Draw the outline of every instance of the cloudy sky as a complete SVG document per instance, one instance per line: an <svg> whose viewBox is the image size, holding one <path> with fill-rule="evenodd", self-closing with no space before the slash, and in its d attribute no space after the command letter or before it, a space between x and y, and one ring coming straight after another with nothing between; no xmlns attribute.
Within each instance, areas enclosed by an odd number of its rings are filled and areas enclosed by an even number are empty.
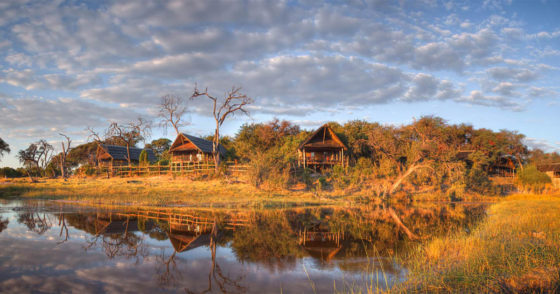
<svg viewBox="0 0 560 294"><path fill-rule="evenodd" d="M275 117L295 121L305 128L313 128L327 121L362 119L390 124L407 123L423 115L438 115L452 123L468 123L478 127L516 130L527 135L527 144L551 150L560 150L559 86L560 46L560 1L385 1L381 0L331 1L158 1L19 1L0 1L0 136L11 145L12 153L1 159L0 166L18 166L14 153L42 137L54 143L60 140L59 131L69 134L76 144L86 141L85 127L90 126L101 130L110 120L127 121L139 116L154 119L160 97L165 94L190 95L195 83L219 96L233 86L242 86L244 92L255 99L250 117L237 117L225 126L224 133L233 135L242 123L267 121ZM202 100L191 102L190 124L183 131L197 135L212 134L212 125L208 115L208 102ZM162 130L154 129L152 138L164 136Z"/></svg>

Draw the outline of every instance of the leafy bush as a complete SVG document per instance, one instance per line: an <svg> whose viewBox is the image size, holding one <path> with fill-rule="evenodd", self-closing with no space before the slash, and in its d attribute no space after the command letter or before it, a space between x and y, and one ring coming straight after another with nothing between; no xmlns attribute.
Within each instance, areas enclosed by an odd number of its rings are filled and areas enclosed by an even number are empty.
<svg viewBox="0 0 560 294"><path fill-rule="evenodd" d="M516 180L516 184L520 190L528 192L540 193L545 189L546 185L551 183L550 177L544 173L540 171L533 165L529 165L523 169L518 172Z"/></svg>
<svg viewBox="0 0 560 294"><path fill-rule="evenodd" d="M17 170L10 167L3 167L5 168L0 168L0 177L11 178L22 177L26 176L25 171L20 171L22 170L18 169Z"/></svg>
<svg viewBox="0 0 560 294"><path fill-rule="evenodd" d="M148 154L146 150L142 150L139 156L139 165L144 166L149 164L148 158Z"/></svg>
<svg viewBox="0 0 560 294"><path fill-rule="evenodd" d="M164 166L168 166L170 164L170 160L168 159L161 159L156 163L159 165Z"/></svg>
<svg viewBox="0 0 560 294"><path fill-rule="evenodd" d="M96 169L94 166L87 164L80 166L77 171L77 174L81 175L92 176L96 174Z"/></svg>
<svg viewBox="0 0 560 294"><path fill-rule="evenodd" d="M466 173L465 181L466 189L469 191L482 194L486 193L490 193L492 190L492 183L487 174L483 169L479 168L473 168Z"/></svg>

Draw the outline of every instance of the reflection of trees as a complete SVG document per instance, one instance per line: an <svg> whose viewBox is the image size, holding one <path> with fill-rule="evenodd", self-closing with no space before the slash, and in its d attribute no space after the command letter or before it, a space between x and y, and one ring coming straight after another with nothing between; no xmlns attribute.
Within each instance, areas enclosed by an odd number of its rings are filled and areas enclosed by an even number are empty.
<svg viewBox="0 0 560 294"><path fill-rule="evenodd" d="M241 282L244 277L227 272L226 268L220 265L216 253L218 246L230 246L239 262L259 263L272 270L292 269L296 264L297 259L306 256L312 257L320 268L335 268L354 273L378 271L381 267L385 273L398 274L401 269L392 262L391 255L406 253L410 240L400 227L385 205L378 205L344 208L301 208L281 210L267 210L252 212L211 211L207 210L202 212L186 210L177 213L160 210L142 214L137 211L113 213L109 212L60 214L58 218L61 239L68 238L68 225L89 232L86 250L94 247L101 248L109 258L120 257L130 258L148 255L144 240L145 236L162 241L167 240L175 251L162 250L161 254L155 256L157 280L162 287L176 285L187 278L180 271L186 261L179 258L183 252L203 246L210 250L210 264L207 289L203 291L244 292ZM471 225L484 214L484 206L445 205L428 203L415 206L396 204L390 206L404 226L417 236L435 236L457 230ZM45 218L38 218L38 214L21 215L21 223L27 222L39 232L45 225L39 220L49 221Z"/></svg>
<svg viewBox="0 0 560 294"><path fill-rule="evenodd" d="M118 256L127 258L142 257L147 256L147 250L144 245L144 238L132 232L130 227L132 223L131 218L127 217L124 219L106 221L107 225L101 222L102 226L99 230L96 235L86 239L87 244L85 248L87 250L98 246L103 249L107 257L111 259ZM112 227L111 231L107 230Z"/></svg>
<svg viewBox="0 0 560 294"><path fill-rule="evenodd" d="M51 228L52 224L45 213L41 215L37 212L29 211L31 212L25 212L19 214L17 219L18 223L24 224L29 230L40 235L44 234L47 231Z"/></svg>
<svg viewBox="0 0 560 294"><path fill-rule="evenodd" d="M156 260L157 264L156 271L158 278L158 282L160 286L175 285L177 281L182 278L181 272L177 269L177 265L175 259L177 252L175 251L167 258L165 254L165 250L161 250L161 255L156 256Z"/></svg>
<svg viewBox="0 0 560 294"><path fill-rule="evenodd" d="M297 235L292 228L283 212L268 212L264 213L256 214L248 226L241 227L234 232L231 246L237 257L241 261L259 262L264 264L271 268L277 268L281 269L294 266L296 258L304 255L298 243Z"/></svg>
<svg viewBox="0 0 560 294"><path fill-rule="evenodd" d="M8 227L9 221L6 217L6 219L3 219L3 217L0 217L0 233Z"/></svg>
<svg viewBox="0 0 560 294"><path fill-rule="evenodd" d="M225 274L218 263L216 257L217 243L219 243L219 239L218 228L216 222L214 222L210 236L210 242L209 246L211 253L211 265L209 274L208 279L208 288L201 293L207 293L212 292L213 283L219 288L220 292L225 293L244 293L247 289L241 285L241 281L242 281L244 277L240 276L237 278L232 278L229 274ZM188 289L184 289L186 293L195 293Z"/></svg>

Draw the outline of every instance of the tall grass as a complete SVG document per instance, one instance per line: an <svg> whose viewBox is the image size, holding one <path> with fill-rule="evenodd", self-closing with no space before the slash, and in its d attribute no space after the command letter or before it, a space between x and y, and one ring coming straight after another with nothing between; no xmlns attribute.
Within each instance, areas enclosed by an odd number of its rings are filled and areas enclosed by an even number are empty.
<svg viewBox="0 0 560 294"><path fill-rule="evenodd" d="M257 189L248 184L240 183L230 183L217 179L195 181L182 178L162 177L151 177L149 178L124 178L98 179L92 178L84 179L76 178L65 181L53 179L45 180L39 183L32 183L22 180L0 185L0 198L12 197L46 199L54 199L83 202L93 204L120 204L143 205L174 205L189 206L250 207L287 207L291 206L345 204L347 198L342 195L318 198L310 192L272 191L265 191Z"/></svg>
<svg viewBox="0 0 560 294"><path fill-rule="evenodd" d="M560 290L560 197L548 196L528 196L513 196L489 208L487 219L471 232L460 232L450 236L434 239L421 246L409 257L408 264L410 271L408 282L398 286L394 291L445 292L555 292Z"/></svg>

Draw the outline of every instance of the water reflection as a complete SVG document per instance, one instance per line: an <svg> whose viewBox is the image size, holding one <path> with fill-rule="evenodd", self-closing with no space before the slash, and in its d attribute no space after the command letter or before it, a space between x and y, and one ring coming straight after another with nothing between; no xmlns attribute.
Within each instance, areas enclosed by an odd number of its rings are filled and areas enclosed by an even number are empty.
<svg viewBox="0 0 560 294"><path fill-rule="evenodd" d="M347 208L306 208L250 211L246 210L174 209L142 209L138 208L118 209L95 207L79 207L55 203L28 202L6 205L0 211L0 238L2 244L15 245L0 253L0 291L12 291L11 285L34 287L30 280L20 279L24 275L46 280L61 274L56 268L63 266L67 281L75 281L71 288L85 285L105 291L136 289L141 292L158 291L197 293L286 292L333 291L333 280L338 285L347 282L367 284L378 278L386 279L379 285L389 284L404 278L405 270L394 260L412 246L403 226L417 237L444 234L469 227L484 214L484 205L451 205L427 204L420 206L393 206L389 209L382 205ZM42 257L36 260L10 260L10 255L26 254L25 250L33 250ZM47 264L55 262L61 263L47 268ZM37 266L38 270L22 269L28 267Z"/></svg>

